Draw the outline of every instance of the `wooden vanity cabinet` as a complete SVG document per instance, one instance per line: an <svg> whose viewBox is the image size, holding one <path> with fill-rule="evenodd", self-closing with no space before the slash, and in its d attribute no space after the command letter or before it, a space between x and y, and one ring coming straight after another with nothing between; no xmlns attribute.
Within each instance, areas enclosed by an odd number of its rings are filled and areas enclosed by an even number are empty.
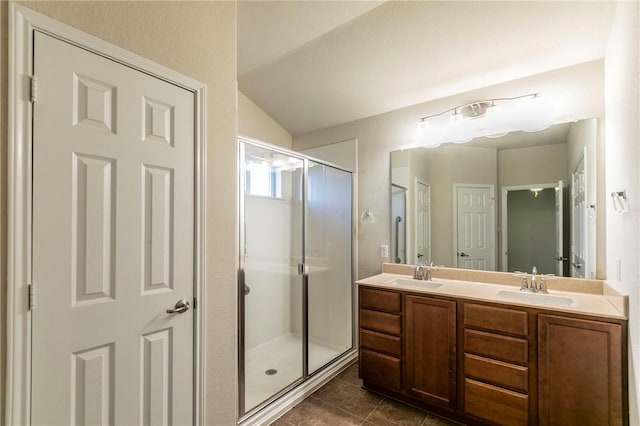
<svg viewBox="0 0 640 426"><path fill-rule="evenodd" d="M402 315L402 295L398 292L359 287L359 337L360 347L359 360L360 376L368 383L398 392L402 386L402 365L401 361L402 349Z"/></svg>
<svg viewBox="0 0 640 426"><path fill-rule="evenodd" d="M529 328L529 315L528 310L505 308L474 303L464 303L463 321L464 371L464 411L468 416L495 424L508 425L522 425L535 424L530 415L530 376L531 346Z"/></svg>
<svg viewBox="0 0 640 426"><path fill-rule="evenodd" d="M360 372L364 387L464 423L477 425L628 425L626 338L628 321L592 317L564 312L559 312L419 294L359 286L360 350Z"/></svg>
<svg viewBox="0 0 640 426"><path fill-rule="evenodd" d="M405 295L405 333L403 337L406 349L404 374L405 380L405 389L409 395L434 405L450 409L456 409L456 348L457 344L456 333L456 302L420 296Z"/></svg>
<svg viewBox="0 0 640 426"><path fill-rule="evenodd" d="M395 397L410 401L415 404L426 403L433 407L440 407L453 412L456 407L456 374L457 368L456 301L407 294L400 292L375 289L361 286L359 290L359 300L360 373L365 386L380 391L390 390Z"/></svg>
<svg viewBox="0 0 640 426"><path fill-rule="evenodd" d="M625 387L623 383L626 377L626 367L623 355L627 351L623 338L626 334L626 325L622 323L612 323L555 315L539 314L538 319L538 371L539 425L622 425L628 423Z"/></svg>

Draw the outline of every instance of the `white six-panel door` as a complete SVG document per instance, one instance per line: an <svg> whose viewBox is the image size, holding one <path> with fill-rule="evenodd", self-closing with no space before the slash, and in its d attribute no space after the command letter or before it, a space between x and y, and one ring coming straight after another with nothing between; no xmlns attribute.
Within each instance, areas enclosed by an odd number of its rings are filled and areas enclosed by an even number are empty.
<svg viewBox="0 0 640 426"><path fill-rule="evenodd" d="M34 105L33 178L33 281L38 299L32 315L32 424L193 424L194 326L193 307L183 313L166 313L182 298L193 304L194 288L194 164L195 110L194 93L36 31L35 38L34 72L38 82L37 101Z"/></svg>
<svg viewBox="0 0 640 426"><path fill-rule="evenodd" d="M455 186L456 198L456 215L457 229L455 258L457 267L479 270L495 270L495 209L493 191L493 186Z"/></svg>
<svg viewBox="0 0 640 426"><path fill-rule="evenodd" d="M571 197L572 197L571 237L570 264L570 276L580 278L586 278L589 268L587 264L589 259L587 246L588 224L587 192L586 185L587 185L586 172L584 165L586 158L586 149L585 147L583 155L572 175Z"/></svg>
<svg viewBox="0 0 640 426"><path fill-rule="evenodd" d="M564 276L564 214L563 208L564 196L564 185L561 179L555 189L555 225L556 247L556 276Z"/></svg>
<svg viewBox="0 0 640 426"><path fill-rule="evenodd" d="M430 186L421 181L416 178L415 183L415 196L416 214L415 219L416 223L415 250L416 255L415 264L419 264L423 261L426 265L435 260L431 258L430 212Z"/></svg>

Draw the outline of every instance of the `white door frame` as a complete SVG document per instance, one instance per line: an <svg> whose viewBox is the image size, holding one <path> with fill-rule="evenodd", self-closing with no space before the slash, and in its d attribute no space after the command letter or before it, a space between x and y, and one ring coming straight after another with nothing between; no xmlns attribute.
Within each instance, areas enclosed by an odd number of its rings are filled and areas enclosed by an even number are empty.
<svg viewBox="0 0 640 426"><path fill-rule="evenodd" d="M558 182L553 183L509 186L502 187L501 218L501 234L502 234L500 250L501 250L501 271L508 272L508 252L507 248L508 240L507 215L508 211L507 204L508 191L525 190L530 190L533 188L541 188L546 189L558 187Z"/></svg>
<svg viewBox="0 0 640 426"><path fill-rule="evenodd" d="M576 250L576 229L582 230L582 240L583 248L586 247L582 268L583 268L584 278L590 278L595 275L591 274L590 244L591 245L589 228L590 228L588 200L589 189L588 184L587 153L587 147L584 147L580 156L578 162L571 175L570 187L571 195L569 228L570 230L570 246L568 262L570 271L569 276L574 277L574 258ZM584 194L584 205L582 209L582 223L578 223L577 219L575 203L575 178L576 172L580 166L582 166Z"/></svg>
<svg viewBox="0 0 640 426"><path fill-rule="evenodd" d="M432 261L431 250L431 188L429 183L419 177L415 177L414 184L414 228L417 232L417 223L418 213L417 192L418 184L422 184L426 187L429 196L428 205L427 223L425 224L429 238L426 242L428 249L424 259L425 265ZM416 241L413 241L414 254L416 265L419 264L417 256L417 245ZM417 236L413 239L417 241Z"/></svg>
<svg viewBox="0 0 640 426"><path fill-rule="evenodd" d="M39 31L183 88L193 93L195 97L195 244L194 251L195 269L194 274L195 282L194 295L199 302L194 315L194 420L196 425L203 425L203 404L205 399L204 378L204 351L205 346L203 328L205 316L204 302L205 252L204 236L206 231L204 218L206 165L205 160L205 117L206 86L202 83L24 7L10 1L9 6L9 22L8 135L8 188L7 327L5 424L31 424L31 314L28 301L36 299L30 287L32 264L31 254L32 194L32 130L31 76L33 72L33 31Z"/></svg>
<svg viewBox="0 0 640 426"><path fill-rule="evenodd" d="M458 197L457 192L459 187L482 188L486 188L490 190L492 204L491 215L491 223L493 230L492 234L493 240L492 260L494 271L496 268L496 239L496 213L495 190L495 185L491 184L475 184L453 183L453 219L452 223L453 235L453 259L452 266L458 268L458 226L457 222L458 218L458 204L457 199Z"/></svg>

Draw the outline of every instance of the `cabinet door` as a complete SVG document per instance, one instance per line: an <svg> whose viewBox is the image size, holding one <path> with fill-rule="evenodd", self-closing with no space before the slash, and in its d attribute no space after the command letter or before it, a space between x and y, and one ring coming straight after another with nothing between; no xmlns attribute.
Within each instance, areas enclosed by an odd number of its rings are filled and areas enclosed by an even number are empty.
<svg viewBox="0 0 640 426"><path fill-rule="evenodd" d="M405 377L406 389L409 394L431 404L453 409L456 407L456 303L451 301L406 295L406 324L404 337L406 342L406 360Z"/></svg>
<svg viewBox="0 0 640 426"><path fill-rule="evenodd" d="M620 425L624 423L623 409L622 348L622 325L547 315L539 315L538 321L539 329L538 343L539 371L539 425Z"/></svg>

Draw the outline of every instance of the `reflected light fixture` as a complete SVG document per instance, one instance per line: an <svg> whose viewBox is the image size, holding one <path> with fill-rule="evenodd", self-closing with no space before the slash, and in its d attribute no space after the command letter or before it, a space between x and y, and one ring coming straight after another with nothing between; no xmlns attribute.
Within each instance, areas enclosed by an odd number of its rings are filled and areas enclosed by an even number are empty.
<svg viewBox="0 0 640 426"><path fill-rule="evenodd" d="M544 190L545 189L541 187L538 187L534 188L530 188L530 191L533 192L534 198L538 198L540 192Z"/></svg>
<svg viewBox="0 0 640 426"><path fill-rule="evenodd" d="M475 138L482 137L498 138L510 132L517 131L533 132L545 129L554 123L555 118L551 104L545 101L539 92L520 96L508 98L496 98L477 101L457 106L441 113L420 118L414 139L415 145L426 147L436 147L444 143L453 143L460 144L468 142Z"/></svg>

